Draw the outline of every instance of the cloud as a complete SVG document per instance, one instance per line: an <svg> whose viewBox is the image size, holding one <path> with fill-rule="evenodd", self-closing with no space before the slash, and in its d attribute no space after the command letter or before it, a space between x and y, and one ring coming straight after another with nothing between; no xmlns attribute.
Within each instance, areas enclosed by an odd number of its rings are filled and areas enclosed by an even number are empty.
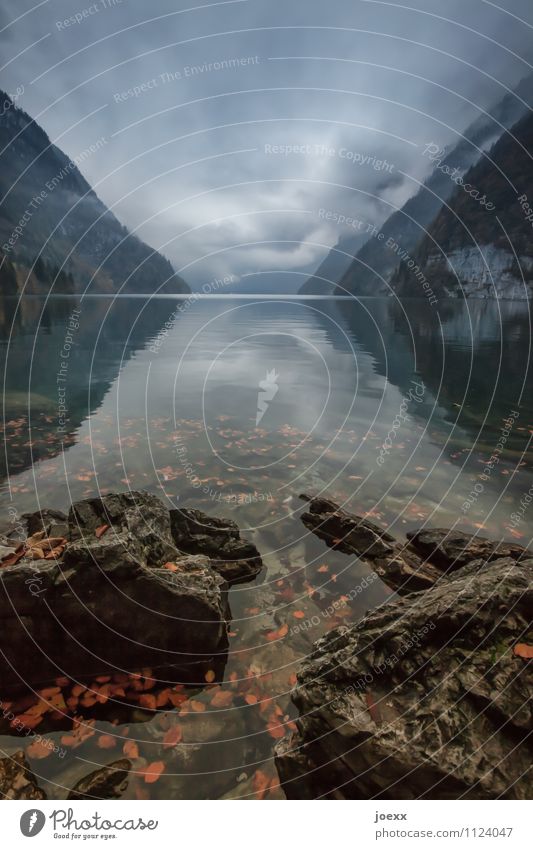
<svg viewBox="0 0 533 849"><path fill-rule="evenodd" d="M449 145L480 111L495 102L528 71L531 58L530 30L514 17L480 0L449 0L445 8L435 0L417 0L420 9L409 10L398 3L308 0L305 4L258 0L210 5L183 3L179 9L172 0L154 0L149 4L108 0L47 3L31 12L28 0L3 3L2 23L24 15L0 35L9 64L5 71L5 88L25 87L22 104L72 158L100 135L109 139L102 152L86 163L85 174L105 202L149 243L163 251L194 285L228 272L240 276L259 271L314 270L328 249L349 229L321 219L318 210L325 208L378 224L414 191L413 181L428 174L428 161L420 153L427 141ZM531 20L530 0L514 0L512 14Z"/></svg>

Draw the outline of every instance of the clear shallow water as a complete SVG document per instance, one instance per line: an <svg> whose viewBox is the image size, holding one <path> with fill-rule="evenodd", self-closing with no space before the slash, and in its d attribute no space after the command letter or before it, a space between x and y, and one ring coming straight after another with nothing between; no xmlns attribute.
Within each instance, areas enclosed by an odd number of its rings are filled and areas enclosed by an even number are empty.
<svg viewBox="0 0 533 849"><path fill-rule="evenodd" d="M94 733L62 760L53 755L31 763L43 781L53 781L51 796L58 796L80 776L121 756L126 736L139 741L138 771L147 763L162 760L166 770L157 782L147 785L139 775L130 780L125 795L173 797L278 796L272 759L273 744L289 730L293 713L288 696L297 664L320 634L342 621L355 621L390 594L375 582L348 604L342 600L359 585L369 569L308 536L298 516L299 493L324 494L402 534L421 525L457 527L526 542L531 535L528 513L517 526L510 517L533 483L529 446L533 427L529 308L525 304L440 302L436 309L421 301L240 298L189 300L127 298L51 299L30 298L18 307L5 299L2 304L5 452L2 482L2 524L8 524L10 506L19 514L43 506L65 508L71 500L128 488L154 491L171 506L191 506L234 519L263 554L266 568L256 582L231 591L233 617L231 645L223 687L206 687L191 697L205 709L163 706L156 715L112 702L98 708ZM177 721L191 753L185 764L172 749L162 748L162 737ZM58 402L69 408L64 430L58 432ZM72 308L80 306L79 327L67 335ZM49 732L59 742L71 720ZM5 750L21 747L20 741L3 736ZM113 745L101 749L99 736L111 733ZM256 425L259 395L268 400ZM515 411L511 428L503 423Z"/></svg>

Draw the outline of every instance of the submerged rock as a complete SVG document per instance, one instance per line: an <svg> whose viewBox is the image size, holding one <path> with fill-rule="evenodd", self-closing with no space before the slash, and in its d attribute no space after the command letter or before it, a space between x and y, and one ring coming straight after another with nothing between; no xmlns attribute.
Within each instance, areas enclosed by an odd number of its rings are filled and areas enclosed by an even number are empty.
<svg viewBox="0 0 533 849"><path fill-rule="evenodd" d="M226 584L209 557L188 555L177 549L172 537L169 512L156 497L139 491L83 501L73 505L68 516L67 546L61 556L53 559L25 559L0 569L0 624L1 630L0 687L4 690L43 682L65 675L78 679L113 670L134 670L144 665L159 669L172 669L176 680L203 681L206 670L223 668L227 649L227 623L230 617Z"/></svg>
<svg viewBox="0 0 533 849"><path fill-rule="evenodd" d="M426 799L489 798L525 799L531 797L532 723L530 663L512 653L516 642L523 642L530 630L533 605L533 558L516 561L506 558L487 563L482 560L451 573L427 591L393 601L372 612L352 628L340 627L323 636L299 671L293 701L299 709L298 732L277 745L277 768L288 798L337 798Z"/></svg>
<svg viewBox="0 0 533 849"><path fill-rule="evenodd" d="M0 758L0 799L7 800L42 800L47 798L45 792L37 785L37 781L30 769L22 750L15 752L11 757Z"/></svg>
<svg viewBox="0 0 533 849"><path fill-rule="evenodd" d="M120 759L92 772L78 781L67 797L68 800L94 799L107 800L120 798L127 788L128 778L132 765L128 759Z"/></svg>
<svg viewBox="0 0 533 849"><path fill-rule="evenodd" d="M492 541L483 537L445 529L422 529L407 534L408 542L401 542L375 524L357 515L345 511L333 502L323 498L313 498L303 495L308 504L308 510L302 514L301 518L305 526L331 547L344 553L354 555L371 566L385 584L401 595L428 589L446 574L462 567L470 562L481 558L486 562L508 557L516 561L525 556L529 556L526 549L514 544L501 541Z"/></svg>
<svg viewBox="0 0 533 849"><path fill-rule="evenodd" d="M211 558L213 566L230 585L252 580L260 573L263 564L258 549L252 544L242 539L237 524L231 520L211 517L197 509L183 509L170 510L171 531L175 544L180 550L188 553L205 555Z"/></svg>
<svg viewBox="0 0 533 849"><path fill-rule="evenodd" d="M331 547L344 553L356 556L369 565L387 585L400 594L405 594L427 589L433 585L443 573L436 566L426 561L407 545L401 543L377 525L364 518L347 512L333 502L323 498L313 498L302 496L308 503L308 510L300 516L305 526Z"/></svg>

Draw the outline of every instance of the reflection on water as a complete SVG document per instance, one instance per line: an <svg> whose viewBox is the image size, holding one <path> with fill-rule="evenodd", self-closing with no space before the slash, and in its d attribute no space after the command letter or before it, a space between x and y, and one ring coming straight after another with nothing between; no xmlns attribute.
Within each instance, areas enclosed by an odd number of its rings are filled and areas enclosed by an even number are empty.
<svg viewBox="0 0 533 849"><path fill-rule="evenodd" d="M47 302L29 298L16 312L7 299L1 309L5 387L5 460L1 522L6 526L8 504L21 513L41 505L63 508L72 500L127 487L155 492L170 505L192 506L235 519L264 555L266 569L254 584L233 589L231 647L224 684L207 686L175 708L164 704L158 714L118 704L96 705L92 736L62 761L52 755L33 765L41 777L68 787L87 770L86 759L96 764L114 761L123 753L123 738L103 750L99 736L118 732L137 742L141 764L163 761L166 772L150 786L137 777L131 780L125 795L173 797L276 796L271 747L290 729L291 711L288 694L298 662L319 635L341 621L354 621L388 596L376 582L353 594L368 574L367 568L306 535L298 516L299 492L324 493L401 534L422 524L480 529L495 537L528 539L528 518L513 528L509 516L531 485L532 380L529 366L530 314L526 304L440 302L436 310L422 301L366 300L203 300L195 302L158 299L85 299L66 360L61 357L75 300L57 297ZM165 748L162 741L170 726L168 710L178 711L182 740L188 747ZM58 386L69 412L64 429L58 428ZM13 751L21 741L3 737L7 751ZM60 739L65 729L55 727L50 736ZM256 427L258 403L264 414ZM57 785L50 795L65 794Z"/></svg>

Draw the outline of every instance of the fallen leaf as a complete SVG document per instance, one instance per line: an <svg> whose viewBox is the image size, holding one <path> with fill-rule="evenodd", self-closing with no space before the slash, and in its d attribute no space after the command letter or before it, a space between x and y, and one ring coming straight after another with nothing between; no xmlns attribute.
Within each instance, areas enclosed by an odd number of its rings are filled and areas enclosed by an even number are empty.
<svg viewBox="0 0 533 849"><path fill-rule="evenodd" d="M104 749L108 749L113 748L116 744L116 738L111 735L101 735L98 740L97 744L99 748Z"/></svg>
<svg viewBox="0 0 533 849"><path fill-rule="evenodd" d="M26 753L30 758L39 759L43 759L49 756L53 752L54 746L53 742L44 738L34 741L26 748Z"/></svg>
<svg viewBox="0 0 533 849"><path fill-rule="evenodd" d="M180 725L175 725L166 732L163 738L163 749L171 748L178 744L182 739L182 730Z"/></svg>
<svg viewBox="0 0 533 849"><path fill-rule="evenodd" d="M211 683L214 681L216 676L214 671L210 668L205 674L205 679L207 683Z"/></svg>
<svg viewBox="0 0 533 849"><path fill-rule="evenodd" d="M165 770L165 764L161 761L156 761L148 765L144 773L144 779L145 783L149 784L154 783L158 780L161 775Z"/></svg>
<svg viewBox="0 0 533 849"><path fill-rule="evenodd" d="M222 708L229 707L233 701L233 693L228 690L217 690L211 700L211 707Z"/></svg>
<svg viewBox="0 0 533 849"><path fill-rule="evenodd" d="M148 709L155 710L157 706L156 699L154 695L150 693L142 693L139 698L139 702L140 706Z"/></svg>
<svg viewBox="0 0 533 849"><path fill-rule="evenodd" d="M372 719L377 725L381 725L381 717L378 705L375 702L371 693L367 692L365 695L366 704Z"/></svg>
<svg viewBox="0 0 533 849"><path fill-rule="evenodd" d="M533 658L533 646L524 643L520 643L515 645L513 651L516 656L526 659L530 659Z"/></svg>
<svg viewBox="0 0 533 849"><path fill-rule="evenodd" d="M261 770L256 770L252 782L253 788L259 800L263 799L266 791L270 785L270 780L268 776Z"/></svg>
<svg viewBox="0 0 533 849"><path fill-rule="evenodd" d="M134 759L139 758L139 752L137 743L131 740L127 740L123 746L123 754L128 757Z"/></svg>
<svg viewBox="0 0 533 849"><path fill-rule="evenodd" d="M109 528L110 527L108 524L104 524L96 528L95 533L96 538L99 539L104 535Z"/></svg>

